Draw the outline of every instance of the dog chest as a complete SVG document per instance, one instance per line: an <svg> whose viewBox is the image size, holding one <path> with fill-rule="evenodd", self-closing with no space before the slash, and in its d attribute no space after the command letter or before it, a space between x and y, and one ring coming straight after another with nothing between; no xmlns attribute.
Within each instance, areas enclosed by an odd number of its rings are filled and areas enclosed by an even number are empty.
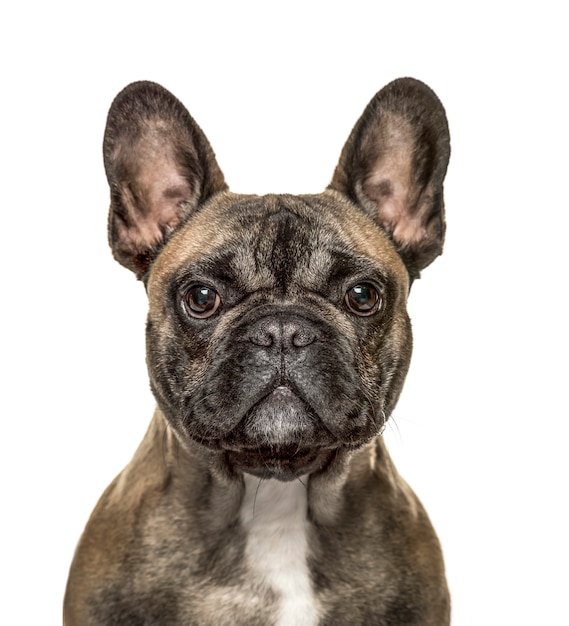
<svg viewBox="0 0 569 626"><path fill-rule="evenodd" d="M282 482L275 480L264 480L245 474L246 491L241 509L241 522L247 534L245 553L248 572L263 586L269 587L279 598L279 607L274 626L315 626L319 619L318 605L312 587L307 562L307 489L300 481Z"/></svg>

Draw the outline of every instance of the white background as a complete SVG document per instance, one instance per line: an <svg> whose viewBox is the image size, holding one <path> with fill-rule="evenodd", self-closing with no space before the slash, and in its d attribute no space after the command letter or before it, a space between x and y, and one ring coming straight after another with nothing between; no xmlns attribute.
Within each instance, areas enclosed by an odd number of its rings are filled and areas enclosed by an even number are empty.
<svg viewBox="0 0 569 626"><path fill-rule="evenodd" d="M1 300L2 418L0 425L1 467L0 623L9 625L58 624L67 571L78 536L101 491L129 459L149 422L154 404L147 387L143 343L145 299L142 285L112 260L106 241L107 188L101 159L101 141L108 105L119 90L132 80L155 79L179 96L206 133L233 190L248 192L318 192L327 185L348 132L374 93L393 78L408 75L422 79L436 91L448 111L453 149L446 187L448 226L446 251L413 288L409 305L415 329L415 353L407 384L387 435L397 465L425 503L443 543L454 606L454 626L568 625L568 536L567 269L569 131L567 18L561 2L309 2L85 2L5 2L0 15Z"/></svg>

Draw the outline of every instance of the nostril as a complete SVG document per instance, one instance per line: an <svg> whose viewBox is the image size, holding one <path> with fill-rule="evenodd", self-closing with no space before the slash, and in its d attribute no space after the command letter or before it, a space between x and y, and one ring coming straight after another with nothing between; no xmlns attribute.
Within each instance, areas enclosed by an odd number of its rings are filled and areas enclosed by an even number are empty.
<svg viewBox="0 0 569 626"><path fill-rule="evenodd" d="M255 330L250 336L250 341L255 345L263 347L272 347L275 341L279 342L282 335L280 325L273 321L264 321L263 323L259 324Z"/></svg>
<svg viewBox="0 0 569 626"><path fill-rule="evenodd" d="M264 334L257 334L249 338L252 344L259 346L264 347L271 347L274 343L273 339L271 335L266 333Z"/></svg>
<svg viewBox="0 0 569 626"><path fill-rule="evenodd" d="M308 329L304 327L300 327L293 331L291 338L291 342L293 346L299 348L306 347L315 341L315 334Z"/></svg>
<svg viewBox="0 0 569 626"><path fill-rule="evenodd" d="M315 333L310 326L300 321L295 320L283 321L277 319L267 320L265 319L252 328L249 338L252 344L262 347L269 348L275 346L285 349L295 348L294 349L307 347L314 342L316 338Z"/></svg>

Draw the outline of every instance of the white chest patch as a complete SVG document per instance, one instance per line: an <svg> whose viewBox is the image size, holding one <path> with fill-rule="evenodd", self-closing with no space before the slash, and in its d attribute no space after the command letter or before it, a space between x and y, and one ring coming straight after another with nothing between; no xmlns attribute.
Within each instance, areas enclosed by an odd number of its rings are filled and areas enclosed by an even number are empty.
<svg viewBox="0 0 569 626"><path fill-rule="evenodd" d="M274 626L317 626L319 619L318 605L313 592L306 560L307 552L307 499L305 486L298 481L282 482L275 480L262 480L245 474L246 491L241 510L241 521L248 534L245 554L249 569L276 593L280 597L279 608Z"/></svg>

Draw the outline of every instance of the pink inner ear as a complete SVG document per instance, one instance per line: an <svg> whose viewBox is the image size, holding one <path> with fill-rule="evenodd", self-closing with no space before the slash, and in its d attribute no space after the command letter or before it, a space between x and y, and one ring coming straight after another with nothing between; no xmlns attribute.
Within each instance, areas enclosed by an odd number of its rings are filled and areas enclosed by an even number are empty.
<svg viewBox="0 0 569 626"><path fill-rule="evenodd" d="M416 207L417 199L411 196L410 190L395 173L392 179L385 178L385 171L376 173L365 182L363 190L364 194L373 202L376 218L386 229L395 241L404 247L411 246L422 242L428 237L429 203L421 203Z"/></svg>
<svg viewBox="0 0 569 626"><path fill-rule="evenodd" d="M124 223L126 227L121 235L126 243L129 242L133 250L151 249L163 239L164 233L172 232L180 224L184 210L183 203L188 202L192 196L191 185L177 170L175 165L166 153L157 158L141 164L132 183L123 187L123 204L128 212Z"/></svg>
<svg viewBox="0 0 569 626"><path fill-rule="evenodd" d="M417 191L413 185L413 156L414 140L412 131L407 122L398 116L386 115L389 122L376 133L371 135L373 141L378 142L382 148L380 154L363 184L362 190L364 197L371 201L376 218L392 236L394 240L404 247L421 242L425 238L428 207L415 207L417 200Z"/></svg>
<svg viewBox="0 0 569 626"><path fill-rule="evenodd" d="M112 160L120 165L123 175L120 182L123 210L119 238L123 239L123 246L135 253L154 248L163 238L165 233L172 232L181 222L184 211L183 204L191 201L193 195L199 193L181 173L181 167L177 153L180 149L178 143L183 137L183 132L169 121L156 117L152 117L144 120L140 134L132 136L126 136L116 145Z"/></svg>
<svg viewBox="0 0 569 626"><path fill-rule="evenodd" d="M407 247L408 246L420 243L426 238L427 230L424 226L425 222L419 211L416 215L411 216L407 215L400 219L393 231L393 238Z"/></svg>

